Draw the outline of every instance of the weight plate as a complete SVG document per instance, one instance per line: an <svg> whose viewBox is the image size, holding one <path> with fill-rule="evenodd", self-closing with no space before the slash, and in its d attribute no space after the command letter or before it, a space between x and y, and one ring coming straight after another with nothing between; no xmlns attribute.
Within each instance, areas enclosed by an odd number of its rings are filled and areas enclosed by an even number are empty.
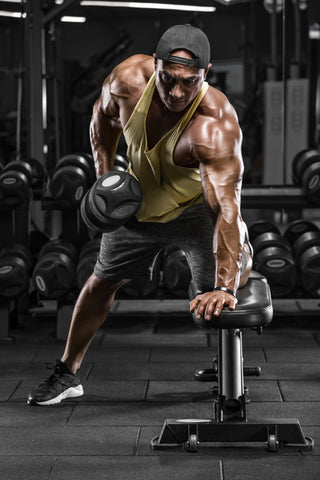
<svg viewBox="0 0 320 480"><path fill-rule="evenodd" d="M302 185L302 177L304 172L312 163L320 161L320 152L315 149L304 149L295 156L292 163L292 179L296 185Z"/></svg>
<svg viewBox="0 0 320 480"><path fill-rule="evenodd" d="M319 230L317 226L312 222L308 220L303 219L299 219L291 223L286 229L283 235L289 242L292 246L298 238L304 233L310 231L317 231Z"/></svg>
<svg viewBox="0 0 320 480"><path fill-rule="evenodd" d="M295 287L297 283L297 272L295 263L293 257L286 249L277 247L270 247L259 252L254 259L254 269L266 277L270 286L271 292L274 297L277 298L288 295Z"/></svg>
<svg viewBox="0 0 320 480"><path fill-rule="evenodd" d="M306 169L303 175L302 180L302 184L306 195L311 202L318 204L320 204L320 162L315 162Z"/></svg>
<svg viewBox="0 0 320 480"><path fill-rule="evenodd" d="M311 247L302 254L300 258L300 270L301 282L305 290L311 295L316 297L320 297L320 245Z"/></svg>
<svg viewBox="0 0 320 480"><path fill-rule="evenodd" d="M262 220L254 223L249 226L248 230L250 242L253 242L255 238L263 233L272 232L280 234L280 231L277 226L272 223L267 221Z"/></svg>
<svg viewBox="0 0 320 480"><path fill-rule="evenodd" d="M301 255L309 248L313 246L319 245L320 247L320 232L318 231L308 231L298 237L293 246L293 251L296 261L298 261L299 262Z"/></svg>
<svg viewBox="0 0 320 480"><path fill-rule="evenodd" d="M291 252L291 247L288 241L283 237L279 234L275 232L268 232L260 234L256 237L252 243L252 245L255 255L265 248L270 247L282 247Z"/></svg>

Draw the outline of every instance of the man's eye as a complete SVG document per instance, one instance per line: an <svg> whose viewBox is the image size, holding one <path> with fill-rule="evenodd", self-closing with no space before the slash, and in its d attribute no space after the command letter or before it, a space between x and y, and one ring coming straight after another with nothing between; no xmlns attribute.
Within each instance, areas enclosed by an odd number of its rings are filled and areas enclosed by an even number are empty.
<svg viewBox="0 0 320 480"><path fill-rule="evenodd" d="M163 82L167 84L169 84L173 83L173 79L170 77L166 75L162 75L161 77Z"/></svg>
<svg viewBox="0 0 320 480"><path fill-rule="evenodd" d="M196 83L196 79L185 79L184 82L186 86L191 86L195 84Z"/></svg>

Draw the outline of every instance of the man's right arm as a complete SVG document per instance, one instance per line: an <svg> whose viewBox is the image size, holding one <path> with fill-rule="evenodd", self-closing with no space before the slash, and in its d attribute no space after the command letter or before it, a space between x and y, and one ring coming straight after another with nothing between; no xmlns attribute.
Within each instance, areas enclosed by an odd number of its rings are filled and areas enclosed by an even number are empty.
<svg viewBox="0 0 320 480"><path fill-rule="evenodd" d="M93 112L90 124L90 139L96 174L97 178L113 169L114 158L122 131L122 128L119 117L119 108L114 97L112 96L111 91L112 73L106 79L103 85L101 94L95 103L93 108Z"/></svg>

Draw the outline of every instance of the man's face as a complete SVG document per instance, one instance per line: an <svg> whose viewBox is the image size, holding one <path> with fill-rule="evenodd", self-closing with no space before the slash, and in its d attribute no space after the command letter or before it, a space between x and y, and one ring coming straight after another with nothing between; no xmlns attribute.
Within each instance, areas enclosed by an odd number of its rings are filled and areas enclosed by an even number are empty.
<svg viewBox="0 0 320 480"><path fill-rule="evenodd" d="M187 108L192 102L198 94L205 79L207 71L210 67L209 64L207 69L200 69L195 67L191 67L161 60L155 58L155 84L161 100L167 109L173 112L180 112ZM188 52L182 50L173 52L173 55L185 58L193 58Z"/></svg>

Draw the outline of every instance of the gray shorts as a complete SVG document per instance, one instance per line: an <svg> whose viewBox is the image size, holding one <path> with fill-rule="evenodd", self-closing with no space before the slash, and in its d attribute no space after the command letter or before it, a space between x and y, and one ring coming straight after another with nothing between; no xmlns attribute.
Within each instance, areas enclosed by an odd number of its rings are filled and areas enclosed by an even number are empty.
<svg viewBox="0 0 320 480"><path fill-rule="evenodd" d="M94 272L97 277L103 279L130 279L145 274L159 250L169 245L174 245L184 251L190 268L193 281L197 289L201 291L208 291L213 289L215 276L215 264L213 254L213 228L211 219L208 214L204 203L186 208L178 218L166 223L138 222L135 218L124 226L112 232L102 234L100 252L95 267ZM243 263L242 270L244 270L248 260L243 254Z"/></svg>

